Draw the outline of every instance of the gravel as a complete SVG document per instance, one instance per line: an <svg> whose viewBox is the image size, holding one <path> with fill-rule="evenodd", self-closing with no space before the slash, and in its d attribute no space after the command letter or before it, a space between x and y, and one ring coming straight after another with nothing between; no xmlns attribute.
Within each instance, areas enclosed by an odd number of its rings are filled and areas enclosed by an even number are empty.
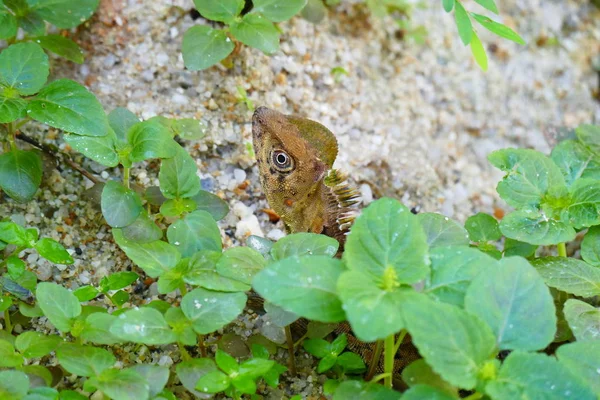
<svg viewBox="0 0 600 400"><path fill-rule="evenodd" d="M317 26L298 18L280 25L283 31L281 50L271 58L244 46L229 70L220 65L199 73L185 70L180 50L182 35L192 25L205 22L190 18L191 1L177 0L158 2L133 0L111 3L118 16L111 18L107 0L95 21L77 37L87 51L85 64L78 66L59 59L53 60L54 77L67 77L87 84L108 111L122 105L140 116L194 117L201 120L210 128L205 139L184 144L199 164L202 187L228 200L232 211L221 223L225 247L242 242L251 234L277 239L283 235L282 223L272 223L261 210L267 206L257 178L258 171L247 145L251 140L251 111L237 99L237 86L243 87L254 104L312 118L329 127L337 136L340 148L336 166L347 171L367 202L376 197L393 196L422 211L436 211L461 221L477 211L490 212L503 207L494 190L501 173L490 168L485 156L495 149L520 146L549 151L546 135L561 126L574 127L581 123L600 122L600 107L591 94L598 86L598 74L591 69L590 60L600 52L600 12L585 1L499 0L503 21L517 30L528 44L522 47L479 30L482 41L490 50L489 72L483 73L475 65L468 49L461 45L452 20L438 4L414 11L412 26L424 26L428 33L425 45L399 40L392 20L364 19L356 1L345 1ZM26 252L21 254L41 280L55 280L72 289L91 283L97 284L101 277L132 266L111 239L110 231L103 222L91 183L65 166L60 173L48 163L42 187L35 200L22 206L1 199L0 216L22 218L44 235L61 241L74 253L75 265L55 266ZM324 377L315 374L311 357L299 354L300 376L284 381L284 387L267 393L267 399L281 399L295 393L318 396ZM281 339L277 330L270 331L265 321L251 322L257 317L246 314L237 321L239 332L267 333ZM157 185L156 162L135 167L131 173L138 185ZM27 133L65 148L55 131L30 123L23 128ZM145 360L168 366L180 358L175 348L167 346ZM132 298L136 305L159 298L155 283L148 282ZM79 159L87 168L101 174L103 179L121 176L119 171ZM131 359L121 359L126 365L142 358L142 351L131 348ZM350 73L335 79L330 72L333 67L342 67ZM36 328L46 332L50 329L39 321ZM206 339L215 342L219 333ZM114 20L114 27L101 22Z"/></svg>

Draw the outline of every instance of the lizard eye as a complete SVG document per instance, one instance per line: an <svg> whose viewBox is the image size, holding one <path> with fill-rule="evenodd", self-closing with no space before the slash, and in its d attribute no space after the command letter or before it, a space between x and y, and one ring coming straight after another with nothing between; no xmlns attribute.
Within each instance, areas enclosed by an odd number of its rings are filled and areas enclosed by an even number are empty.
<svg viewBox="0 0 600 400"><path fill-rule="evenodd" d="M272 161L274 166L278 171L283 172L288 172L292 170L294 166L293 160L285 151L279 150L275 150L272 154Z"/></svg>

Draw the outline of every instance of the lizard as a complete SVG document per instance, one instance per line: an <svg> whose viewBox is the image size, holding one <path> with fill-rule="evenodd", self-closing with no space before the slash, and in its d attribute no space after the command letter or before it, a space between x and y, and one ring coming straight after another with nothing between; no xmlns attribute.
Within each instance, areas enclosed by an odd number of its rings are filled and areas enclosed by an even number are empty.
<svg viewBox="0 0 600 400"><path fill-rule="evenodd" d="M254 112L252 122L253 145L259 172L259 179L269 205L282 219L287 233L308 232L323 234L336 239L340 245L337 257L341 257L347 235L350 231L353 222L359 214L360 195L358 190L349 183L347 175L339 170L332 168L338 153L338 144L334 134L322 124L305 118L283 114L265 107L259 107ZM348 323L341 323L336 330L337 334L347 333L349 348L361 355L367 365L371 366L367 379L378 369L381 373L379 351L371 344L364 343L355 338ZM397 360L395 367L396 374L409 362L418 358L418 354L413 346L402 346L399 353L401 358Z"/></svg>

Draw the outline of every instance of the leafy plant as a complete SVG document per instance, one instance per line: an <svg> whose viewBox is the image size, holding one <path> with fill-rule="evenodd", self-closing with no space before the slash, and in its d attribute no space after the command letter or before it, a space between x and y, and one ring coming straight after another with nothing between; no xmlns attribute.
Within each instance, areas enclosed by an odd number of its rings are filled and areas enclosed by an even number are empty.
<svg viewBox="0 0 600 400"><path fill-rule="evenodd" d="M290 19L304 8L307 0L290 0L283 2L271 0L253 0L253 8L247 13L242 15L245 0L228 0L220 2L216 2L209 0L193 0L196 8L202 16L209 20L221 22L226 26L222 29L215 29L205 25L197 25L187 30L184 35L182 49L185 66L191 70L202 70L210 67L222 61L234 51L235 46L234 41L260 50L266 54L275 53L279 48L279 41L280 33L274 24Z"/></svg>

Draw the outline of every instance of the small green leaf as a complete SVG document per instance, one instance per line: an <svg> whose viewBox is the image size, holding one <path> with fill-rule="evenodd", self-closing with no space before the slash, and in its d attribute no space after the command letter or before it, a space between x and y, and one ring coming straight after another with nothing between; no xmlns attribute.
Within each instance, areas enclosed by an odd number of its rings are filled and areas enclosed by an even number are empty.
<svg viewBox="0 0 600 400"><path fill-rule="evenodd" d="M97 344L111 345L120 342L120 340L110 333L110 327L117 317L113 315L104 313L93 313L86 317L85 324L81 337L85 340Z"/></svg>
<svg viewBox="0 0 600 400"><path fill-rule="evenodd" d="M142 210L139 216L135 220L134 222L122 229L122 234L126 240L139 243L150 243L159 240L163 237L163 232L149 216L146 210Z"/></svg>
<svg viewBox="0 0 600 400"><path fill-rule="evenodd" d="M100 374L105 370L113 366L116 361L115 357L108 350L90 346L83 346L71 343L64 343L57 349L56 354L61 366L70 373L80 376L89 377L96 376Z"/></svg>
<svg viewBox="0 0 600 400"><path fill-rule="evenodd" d="M115 134L119 141L125 142L127 137L127 132L135 125L140 122L140 121L135 114L125 108L121 107L117 107L112 111L108 114L108 122L110 126L113 130Z"/></svg>
<svg viewBox="0 0 600 400"><path fill-rule="evenodd" d="M592 388L596 396L600 396L600 381L598 377L600 369L600 341L595 341L579 342L565 344L559 347L556 352L559 362L567 367L573 375L577 376L585 380L590 388Z"/></svg>
<svg viewBox="0 0 600 400"><path fill-rule="evenodd" d="M167 237L170 243L175 246L181 253L183 257L189 257L198 251L203 250L221 251L221 236L220 231L216 223L210 214L204 211L194 211L183 218L170 225L167 231Z"/></svg>
<svg viewBox="0 0 600 400"><path fill-rule="evenodd" d="M266 263L264 257L254 250L247 247L234 247L225 251L217 263L216 268L217 272L222 276L240 281L247 284L251 284L254 277L258 273L265 267Z"/></svg>
<svg viewBox="0 0 600 400"><path fill-rule="evenodd" d="M208 26L200 25L195 25L186 31L183 38L182 53L185 67L193 71L206 69L218 63L224 59L232 52L235 47L234 43L223 30L213 29Z"/></svg>
<svg viewBox="0 0 600 400"><path fill-rule="evenodd" d="M600 183L597 179L580 178L573 183L570 190L571 201L566 210L568 217L569 223L576 228L580 229L586 227L600 224Z"/></svg>
<svg viewBox="0 0 600 400"><path fill-rule="evenodd" d="M103 278L100 283L100 290L105 293L111 290L119 290L124 288L130 285L137 280L139 276L135 272L127 271L123 271L115 273Z"/></svg>
<svg viewBox="0 0 600 400"><path fill-rule="evenodd" d="M160 215L167 217L178 217L185 213L189 213L195 210L197 206L194 200L190 199L171 199L164 201L160 207Z"/></svg>
<svg viewBox="0 0 600 400"><path fill-rule="evenodd" d="M442 0L444 10L448 13L451 12L454 7L455 1L456 0Z"/></svg>
<svg viewBox="0 0 600 400"><path fill-rule="evenodd" d="M426 363L424 359L419 359L412 362L402 370L402 379L409 387L418 386L422 386L426 384L441 390L455 397L457 396L458 392L456 388L445 381Z"/></svg>
<svg viewBox="0 0 600 400"><path fill-rule="evenodd" d="M469 237L466 230L459 224L455 221L440 214L434 213L421 213L416 216L427 237L427 242L430 248L441 246L452 246L469 245Z"/></svg>
<svg viewBox="0 0 600 400"><path fill-rule="evenodd" d="M197 339L197 335L194 331L191 323L185 316L180 308L170 307L165 314L165 319L171 328L176 337L176 341L185 345L192 346L196 345Z"/></svg>
<svg viewBox="0 0 600 400"><path fill-rule="evenodd" d="M474 19L484 27L493 33L499 36L507 39L522 45L526 43L518 34L508 27L500 23L494 21L488 17L475 13L471 13Z"/></svg>
<svg viewBox="0 0 600 400"><path fill-rule="evenodd" d="M587 262L592 265L596 267L600 267L600 227L596 226L589 229L583 240L581 244L581 257Z"/></svg>
<svg viewBox="0 0 600 400"><path fill-rule="evenodd" d="M336 365L340 366L345 373L350 374L358 374L362 373L366 370L366 366L364 362L361 357L357 354L350 352L345 352L337 357Z"/></svg>
<svg viewBox="0 0 600 400"><path fill-rule="evenodd" d="M481 242L494 241L498 240L502 237L497 220L491 215L483 213L477 213L477 214L468 218L465 223L465 227L468 231L470 240L474 242Z"/></svg>
<svg viewBox="0 0 600 400"><path fill-rule="evenodd" d="M127 140L132 147L131 152L129 157L132 162L138 162L149 159L156 158L170 158L175 156L177 152L177 144L173 140L169 130L160 124L153 121L145 121L136 124L130 128L127 134Z"/></svg>
<svg viewBox="0 0 600 400"><path fill-rule="evenodd" d="M536 211L525 210L523 211L519 210L508 214L502 220L500 224L500 230L506 237L523 242L536 245L550 245L574 240L576 233L573 227L563 222L548 217L543 213Z"/></svg>
<svg viewBox="0 0 600 400"><path fill-rule="evenodd" d="M227 374L230 375L234 373L239 371L239 366L235 358L234 358L225 352L219 349L217 349L215 356L215 361L218 367Z"/></svg>
<svg viewBox="0 0 600 400"><path fill-rule="evenodd" d="M496 14L498 14L498 10L494 0L474 0L483 7L492 12Z"/></svg>
<svg viewBox="0 0 600 400"><path fill-rule="evenodd" d="M284 2L277 0L254 0L252 12L260 13L265 17L273 22L282 22L291 18L302 10L307 3L307 0L288 0Z"/></svg>
<svg viewBox="0 0 600 400"><path fill-rule="evenodd" d="M174 135L178 135L180 138L188 140L197 140L202 138L206 135L207 129L204 123L195 119L189 118L184 118L182 119L171 120L171 130L173 131Z"/></svg>
<svg viewBox="0 0 600 400"><path fill-rule="evenodd" d="M9 196L17 202L22 203L30 201L34 196L41 183L42 173L42 165L40 157L35 151L23 151L15 149L0 155L0 188Z"/></svg>
<svg viewBox="0 0 600 400"><path fill-rule="evenodd" d="M29 104L28 115L38 121L67 132L87 136L105 136L108 129L107 119L102 106L94 95L83 86L71 80L65 79L59 79L45 86Z"/></svg>
<svg viewBox="0 0 600 400"><path fill-rule="evenodd" d="M320 374L325 372L329 370L335 365L337 360L337 355L328 354L326 356L321 359L318 365L317 372L318 373Z"/></svg>
<svg viewBox="0 0 600 400"><path fill-rule="evenodd" d="M504 257L516 256L520 256L526 258L528 258L534 255L538 247L538 246L508 238L506 238L504 245Z"/></svg>
<svg viewBox="0 0 600 400"><path fill-rule="evenodd" d="M309 353L318 358L324 358L330 351L330 343L322 339L307 339L303 341L303 348Z"/></svg>
<svg viewBox="0 0 600 400"><path fill-rule="evenodd" d="M116 150L116 137L114 133L110 128L105 136L83 136L75 134L66 134L63 136L66 142L74 149L89 158L99 163L108 167L116 167L119 163L119 156Z"/></svg>
<svg viewBox="0 0 600 400"><path fill-rule="evenodd" d="M175 267L181 258L181 255L175 246L160 240L148 243L137 243L126 240L120 230L113 229L113 234L115 241L133 262L145 271L147 275L154 278L163 274L167 271Z"/></svg>
<svg viewBox="0 0 600 400"><path fill-rule="evenodd" d="M203 250L194 254L191 258L189 271L184 275L183 280L189 284L202 287L211 290L227 292L243 292L251 290L251 286L234 279L227 278L217 273L216 268L217 263L222 253L209 250Z"/></svg>
<svg viewBox="0 0 600 400"><path fill-rule="evenodd" d="M0 240L9 244L13 244L19 247L32 247L35 242L30 240L30 239L25 228L13 222L9 221L0 221Z"/></svg>
<svg viewBox="0 0 600 400"><path fill-rule="evenodd" d="M243 293L227 293L215 292L199 288L190 292L183 297L181 304L181 308L188 319L192 322L194 330L200 334L206 334L211 333L221 328L235 319L243 310L246 304L247 296Z"/></svg>
<svg viewBox="0 0 600 400"><path fill-rule="evenodd" d="M565 178L567 185L570 185L579 178L585 178L600 179L600 161L593 153L577 140L564 140L556 145L552 150L551 157L555 164L559 167Z"/></svg>
<svg viewBox="0 0 600 400"><path fill-rule="evenodd" d="M308 0L307 5L303 9L301 13L301 17L311 23L316 24L320 23L325 17L328 11L327 7L325 5L322 0Z"/></svg>
<svg viewBox="0 0 600 400"><path fill-rule="evenodd" d="M537 270L545 281L547 285L572 294L583 297L591 297L600 295L600 268L595 268L584 262L573 258L561 257L546 257L533 260L532 264Z"/></svg>
<svg viewBox="0 0 600 400"><path fill-rule="evenodd" d="M97 377L93 379L93 384L102 392L112 399L127 400L133 400L146 399L149 397L150 387L144 376L140 374L133 368L131 369L108 369L104 371Z"/></svg>
<svg viewBox="0 0 600 400"><path fill-rule="evenodd" d="M164 160L161 164L159 175L160 188L163 195L168 199L181 198L187 198L192 197L200 191L200 180L197 175L198 169L194 160L181 146L177 146L177 150L176 155L172 158Z"/></svg>
<svg viewBox="0 0 600 400"><path fill-rule="evenodd" d="M447 392L439 388L431 386L424 384L419 384L412 387L403 394L402 400L421 400L425 399L430 400L456 400L458 397L455 395L448 394Z"/></svg>
<svg viewBox="0 0 600 400"><path fill-rule="evenodd" d="M0 400L19 400L27 394L30 384L29 377L24 372L14 370L0 371Z"/></svg>
<svg viewBox="0 0 600 400"><path fill-rule="evenodd" d="M470 44L472 40L473 28L468 14L462 4L458 0L455 3L455 21L458 31L460 37L462 42L466 46Z"/></svg>
<svg viewBox="0 0 600 400"><path fill-rule="evenodd" d="M189 391L196 396L199 397L204 396L195 389L196 384L201 377L209 373L218 370L213 360L206 358L197 358L182 362L176 365L176 373L183 386Z"/></svg>
<svg viewBox="0 0 600 400"><path fill-rule="evenodd" d="M490 328L477 317L457 307L431 300L423 295L410 297L402 306L407 329L420 353L424 358L440 376L448 382L461 388L470 389L475 387L479 370L483 367L484 363L495 355L495 338ZM433 325L437 329L430 329Z"/></svg>
<svg viewBox="0 0 600 400"><path fill-rule="evenodd" d="M40 44L43 48L60 56L70 61L72 61L78 64L82 64L84 60L83 52L79 45L70 39L59 35L49 35L45 36L41 36L34 39L36 43Z"/></svg>
<svg viewBox="0 0 600 400"><path fill-rule="evenodd" d="M16 89L19 94L24 95L31 95L37 93L46 82L49 72L48 58L39 45L32 43L19 43L12 45L0 52L0 84L12 88Z"/></svg>
<svg viewBox="0 0 600 400"><path fill-rule="evenodd" d="M72 264L74 260L62 245L54 240L49 238L42 238L36 243L35 248L42 257L54 263L59 264Z"/></svg>
<svg viewBox="0 0 600 400"><path fill-rule="evenodd" d="M202 392L209 393L216 393L221 392L228 388L230 384L230 379L227 375L220 371L212 371L202 376L197 382L195 386L196 389Z"/></svg>
<svg viewBox="0 0 600 400"><path fill-rule="evenodd" d="M119 316L112 324L109 331L116 337L125 341L129 341L149 345L161 345L175 342L175 336L162 315L158 310L146 307L127 311Z"/></svg>
<svg viewBox="0 0 600 400"><path fill-rule="evenodd" d="M339 246L339 242L333 238L323 235L311 233L296 233L283 237L274 244L270 253L274 260L280 260L292 256L317 255L322 255L332 257L336 255Z"/></svg>
<svg viewBox="0 0 600 400"><path fill-rule="evenodd" d="M565 318L566 319L573 334L578 341L593 340L597 340L600 335L600 310L582 301L575 299L569 299L565 302L563 310Z"/></svg>
<svg viewBox="0 0 600 400"><path fill-rule="evenodd" d="M8 88L4 88L3 91L0 91L0 123L7 123L12 122L25 117L26 113L27 102L19 97L14 97L18 95L16 93L8 95L7 91L11 91L14 89Z"/></svg>
<svg viewBox="0 0 600 400"><path fill-rule="evenodd" d="M267 313L269 321L276 325L280 327L285 327L296 321L299 317L297 314L286 311L282 308L267 301L265 301L264 306L265 310Z"/></svg>
<svg viewBox="0 0 600 400"><path fill-rule="evenodd" d="M15 347L25 358L36 358L44 356L55 350L58 345L63 341L59 336L47 336L38 332L30 331L20 333L15 342Z"/></svg>
<svg viewBox="0 0 600 400"><path fill-rule="evenodd" d="M11 256L5 259L5 263L9 276L13 279L18 279L25 271L26 266L24 262L19 258L15 255L11 255Z"/></svg>
<svg viewBox="0 0 600 400"><path fill-rule="evenodd" d="M491 327L496 337L497 346L501 350L519 350L534 351L543 349L553 341L556 330L556 312L552 297L546 285L535 269L523 258L512 257L501 260L496 268L491 268L474 278L465 296L465 309L479 317Z"/></svg>
<svg viewBox="0 0 600 400"><path fill-rule="evenodd" d="M99 4L99 0L55 0L51 1L45 0L27 0L28 5L43 17L47 21L59 28L64 29L68 29L73 28L81 24L92 16Z"/></svg>
<svg viewBox="0 0 600 400"><path fill-rule="evenodd" d="M350 399L357 400L400 400L403 395L399 392L395 391L377 383L372 383L355 380L348 380L341 383L336 390L332 400L346 400Z"/></svg>
<svg viewBox="0 0 600 400"><path fill-rule="evenodd" d="M94 287L90 285L86 286L83 286L74 291L73 294L77 297L80 302L86 302L92 300L98 296L100 292Z"/></svg>
<svg viewBox="0 0 600 400"><path fill-rule="evenodd" d="M12 14L4 10L0 10L0 39L8 39L16 36L18 28L17 21L16 17Z"/></svg>
<svg viewBox="0 0 600 400"><path fill-rule="evenodd" d="M32 36L42 36L46 34L46 24L42 17L36 12L32 11L28 11L25 15L17 16L18 25L26 32Z"/></svg>
<svg viewBox="0 0 600 400"><path fill-rule="evenodd" d="M273 247L274 242L268 239L254 235L252 235L247 238L246 243L247 246L257 251L261 254L268 259L270 259L270 252Z"/></svg>
<svg viewBox="0 0 600 400"><path fill-rule="evenodd" d="M473 30L470 45L472 54L475 60L479 66L483 71L488 71L488 60L486 52L484 47L475 31Z"/></svg>
<svg viewBox="0 0 600 400"><path fill-rule="evenodd" d="M217 2L210 0L194 0L194 4L201 15L210 20L224 22L227 24L231 24L234 19L240 14L244 6L244 0L221 0Z"/></svg>
<svg viewBox="0 0 600 400"><path fill-rule="evenodd" d="M256 48L262 51L266 54L273 54L279 50L279 32L271 22L264 17L258 14L246 14L241 20L233 22L230 27L232 33L235 38L244 44L251 47Z"/></svg>
<svg viewBox="0 0 600 400"><path fill-rule="evenodd" d="M197 210L205 211L212 215L213 219L216 221L223 219L227 215L229 211L229 206L224 200L217 196L209 192L201 190L191 199L197 204Z"/></svg>
<svg viewBox="0 0 600 400"><path fill-rule="evenodd" d="M23 356L15 352L15 349L13 345L7 341L3 340L0 340L0 367L5 368L11 368L15 367L22 366L25 360L24 360ZM0 388L0 394L2 393L1 390L1 385ZM2 398L0 395L0 399Z"/></svg>
<svg viewBox="0 0 600 400"><path fill-rule="evenodd" d="M253 283L253 288L267 300L281 307L285 310L313 320L325 322L338 322L343 320L344 313L341 307L341 303L336 294L336 282L343 269L340 261L326 256L306 256L302 257L292 256L269 265L255 276Z"/></svg>
<svg viewBox="0 0 600 400"><path fill-rule="evenodd" d="M131 369L141 375L149 385L149 392L150 398L153 398L159 394L163 390L167 383L169 378L170 372L168 367L156 365L143 364L139 364L132 367Z"/></svg>
<svg viewBox="0 0 600 400"><path fill-rule="evenodd" d="M128 226L136 220L142 211L142 203L140 198L133 190L126 188L121 184L115 181L107 181L102 192L101 205L103 215L110 226L116 228Z"/></svg>
<svg viewBox="0 0 600 400"><path fill-rule="evenodd" d="M36 296L38 303L44 314L56 328L63 332L69 332L75 322L75 318L79 316L81 312L81 306L79 301L75 295L67 289L54 283L42 282L37 285Z"/></svg>
<svg viewBox="0 0 600 400"><path fill-rule="evenodd" d="M592 400L596 398L588 387L577 377L572 375L568 369L554 358L545 354L533 353L527 353L519 351L514 351L505 360L496 379L489 382L485 388L486 393L494 399L515 398L543 399L548 400L560 400L569 397L580 400Z"/></svg>
<svg viewBox="0 0 600 400"><path fill-rule="evenodd" d="M425 278L429 270L427 254L427 239L416 216L397 201L389 198L382 198L370 204L356 220L347 241L343 258L349 270L363 271L378 279L390 271L394 271L397 282L411 284Z"/></svg>
<svg viewBox="0 0 600 400"><path fill-rule="evenodd" d="M581 143L582 143L593 152L596 154L600 154L600 125L593 125L583 124L576 128L576 134Z"/></svg>
<svg viewBox="0 0 600 400"><path fill-rule="evenodd" d="M181 287L184 283L183 277L189 273L191 268L190 261L189 257L184 259L180 260L178 264L174 268L169 270L162 274L158 282L158 292L162 294L166 294L171 292Z"/></svg>

